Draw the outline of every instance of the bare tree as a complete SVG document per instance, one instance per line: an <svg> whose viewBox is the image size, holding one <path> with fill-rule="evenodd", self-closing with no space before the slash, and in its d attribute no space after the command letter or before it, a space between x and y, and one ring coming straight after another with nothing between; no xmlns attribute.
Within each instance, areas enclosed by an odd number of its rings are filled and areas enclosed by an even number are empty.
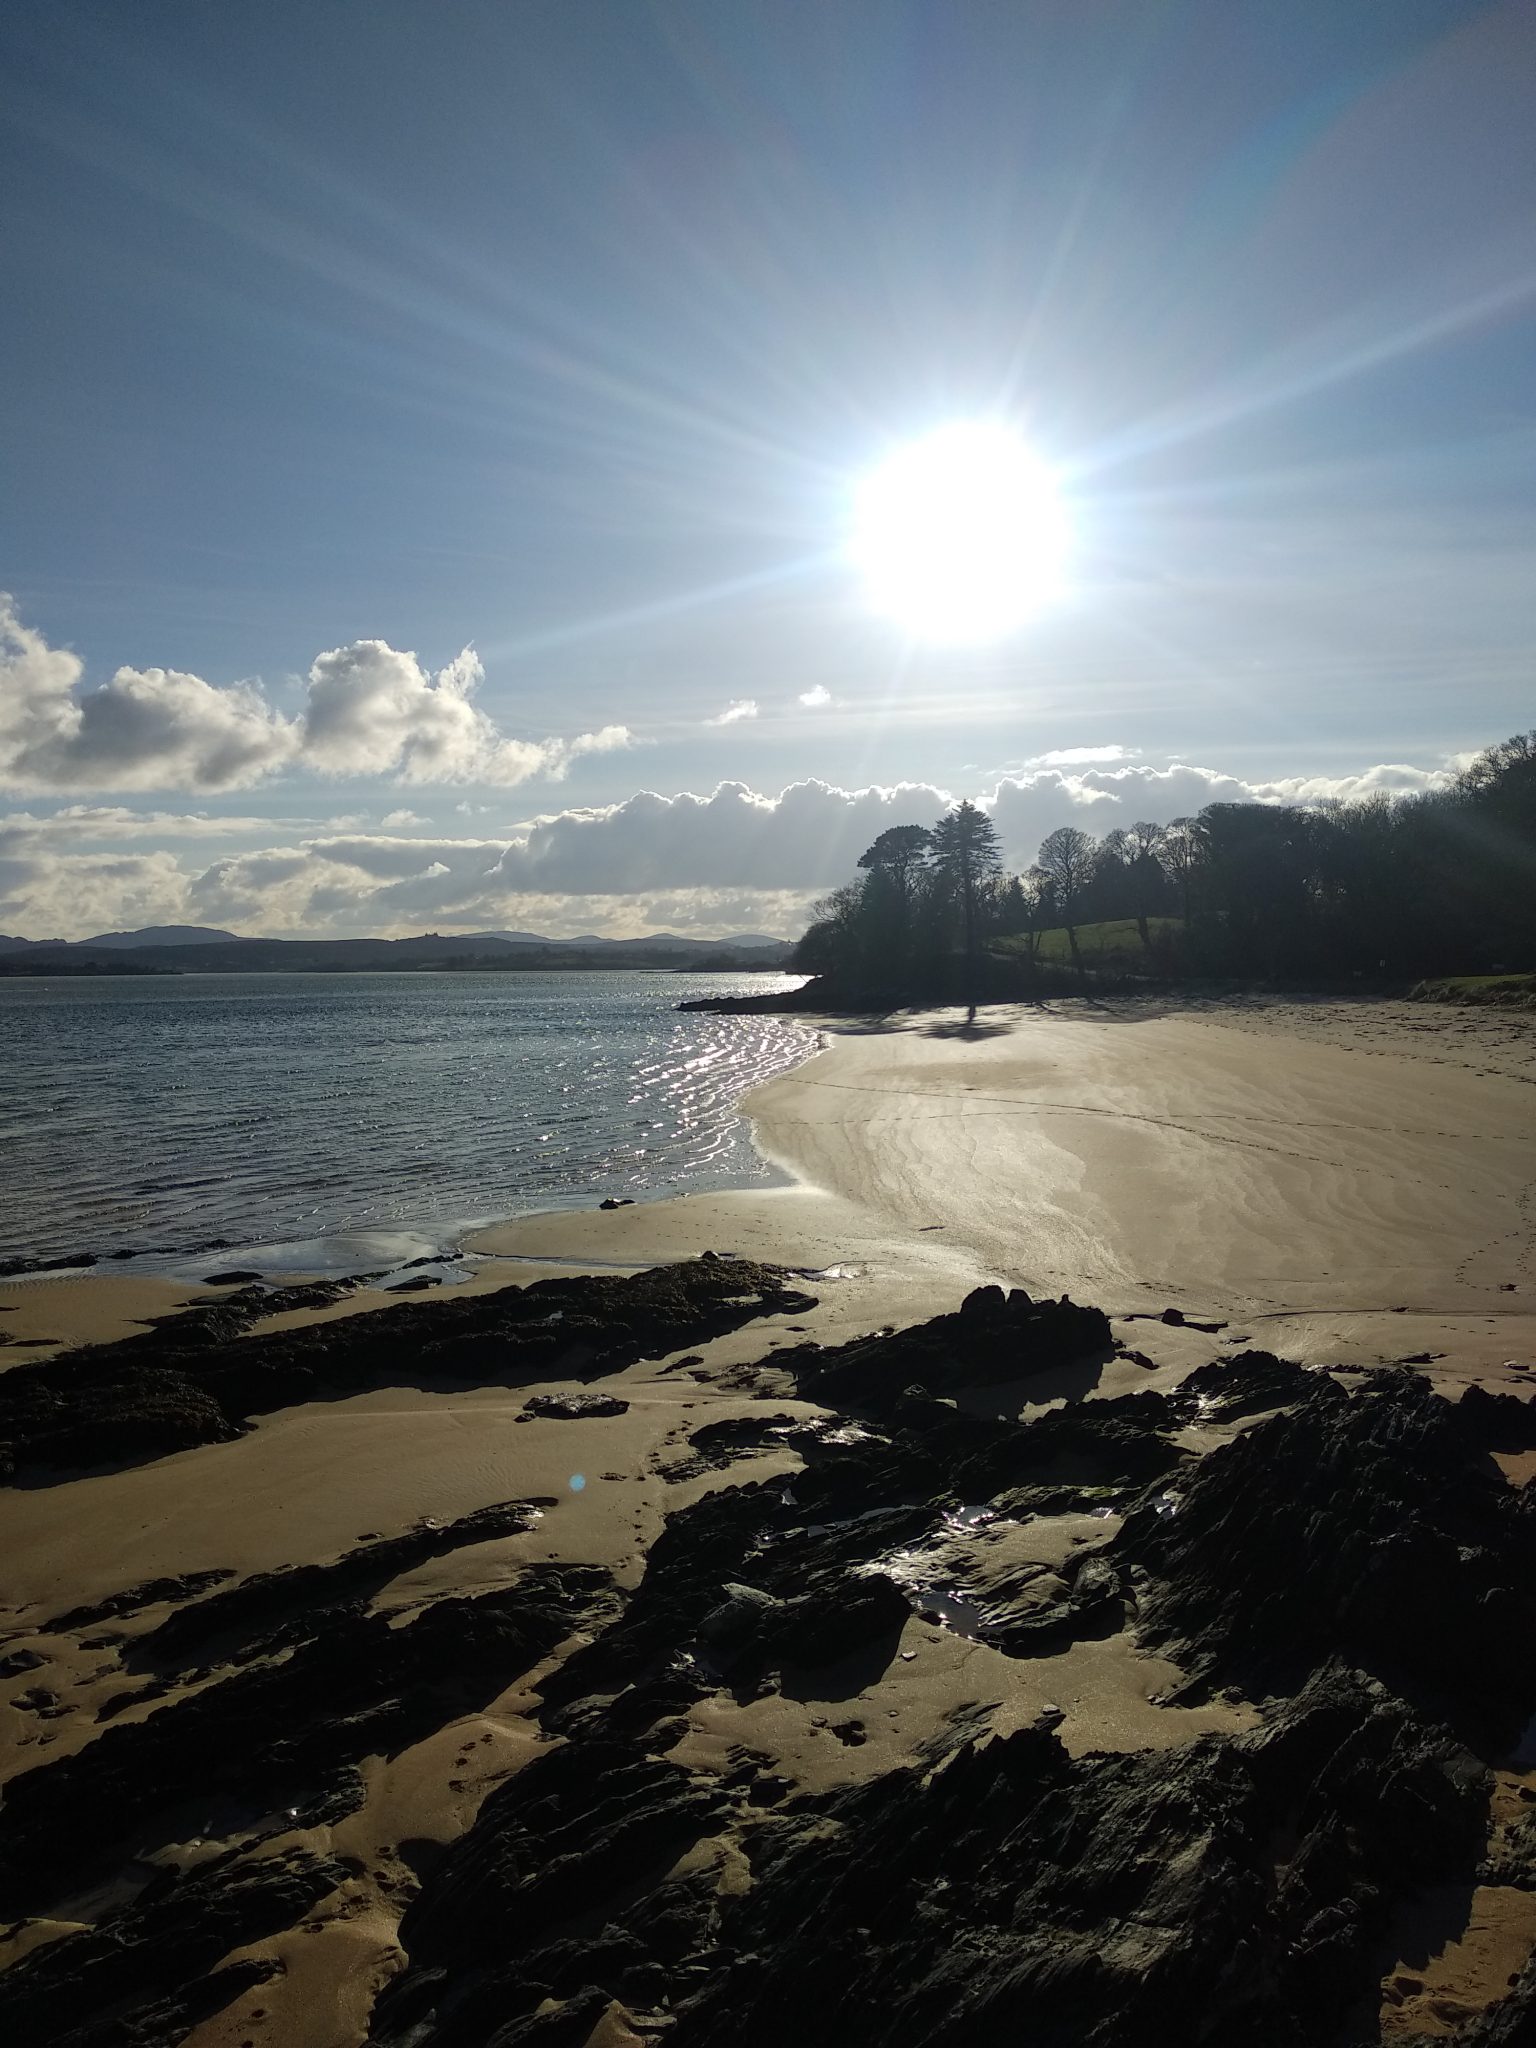
<svg viewBox="0 0 1536 2048"><path fill-rule="evenodd" d="M1099 849L1091 836L1076 827L1060 827L1044 840L1039 850L1037 866L1049 882L1055 909L1067 931L1072 962L1081 970L1082 965L1076 934L1076 910L1081 895L1093 880Z"/></svg>
<svg viewBox="0 0 1536 2048"><path fill-rule="evenodd" d="M1178 889L1182 918L1187 928L1190 919L1194 877L1204 857L1205 845L1198 821L1183 816L1172 821L1164 830L1158 856L1165 871Z"/></svg>
<svg viewBox="0 0 1536 2048"><path fill-rule="evenodd" d="M1167 878L1158 856L1165 840L1165 827L1150 821L1136 821L1122 836L1125 847L1125 879L1133 914L1144 949L1150 952L1149 914L1159 900Z"/></svg>

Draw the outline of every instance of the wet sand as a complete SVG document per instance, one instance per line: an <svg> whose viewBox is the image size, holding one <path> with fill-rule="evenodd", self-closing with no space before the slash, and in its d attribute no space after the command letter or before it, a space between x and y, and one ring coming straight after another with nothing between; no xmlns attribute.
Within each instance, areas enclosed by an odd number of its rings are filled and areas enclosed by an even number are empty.
<svg viewBox="0 0 1536 2048"><path fill-rule="evenodd" d="M647 1262L713 1248L804 1267L852 1266L866 1314L896 1320L950 1306L967 1287L988 1279L1098 1303L1115 1315L1177 1308L1193 1317L1224 1317L1268 1347L1305 1360L1354 1363L1443 1351L1445 1374L1501 1373L1506 1359L1536 1364L1536 1031L1530 1019L1476 1017L1447 1006L1273 1002L1165 1011L1151 1003L1070 1003L985 1011L973 1033L956 1013L905 1016L868 1031L829 1025L826 1050L747 1100L761 1150L795 1177L791 1188L514 1221L478 1238L480 1248L526 1256Z"/></svg>

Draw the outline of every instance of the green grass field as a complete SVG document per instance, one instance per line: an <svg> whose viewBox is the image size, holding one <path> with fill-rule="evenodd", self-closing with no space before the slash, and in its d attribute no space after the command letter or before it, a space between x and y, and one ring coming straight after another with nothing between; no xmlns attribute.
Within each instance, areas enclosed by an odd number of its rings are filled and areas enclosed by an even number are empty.
<svg viewBox="0 0 1536 2048"><path fill-rule="evenodd" d="M1150 965L1134 919L1080 925L1076 930L1082 965L1090 969L1144 974ZM1057 928L1040 933L1036 957L1041 963L1056 966L1071 965L1071 952L1066 928ZM1152 917L1147 921L1154 949L1177 937L1182 930L1182 920L1174 917ZM994 951L1006 957L1020 957L1028 951L1028 940L1021 935L994 942Z"/></svg>
<svg viewBox="0 0 1536 2048"><path fill-rule="evenodd" d="M1436 978L1419 982L1411 992L1413 999L1526 1009L1536 1007L1536 974L1509 974Z"/></svg>

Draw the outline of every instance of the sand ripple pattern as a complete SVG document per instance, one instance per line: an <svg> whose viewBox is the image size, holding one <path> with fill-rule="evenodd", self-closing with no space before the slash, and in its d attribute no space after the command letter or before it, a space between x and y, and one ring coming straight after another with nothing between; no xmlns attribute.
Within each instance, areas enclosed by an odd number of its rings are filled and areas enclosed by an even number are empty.
<svg viewBox="0 0 1536 2048"><path fill-rule="evenodd" d="M776 978L615 972L588 974L400 974L325 976L203 976L112 983L12 982L0 988L0 1255L163 1249L194 1252L221 1238L235 1244L280 1243L385 1226L451 1231L531 1209L766 1178L736 1104L747 1090L794 1065L815 1048L815 1033L786 1019L676 1014L680 999L778 986Z"/></svg>

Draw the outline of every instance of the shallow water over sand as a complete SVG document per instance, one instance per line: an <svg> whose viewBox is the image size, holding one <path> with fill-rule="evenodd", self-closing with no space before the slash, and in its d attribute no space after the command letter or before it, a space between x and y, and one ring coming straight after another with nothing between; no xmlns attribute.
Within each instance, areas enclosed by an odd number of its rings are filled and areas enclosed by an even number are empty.
<svg viewBox="0 0 1536 2048"><path fill-rule="evenodd" d="M94 982L59 979L0 983L0 1256L198 1250L381 1235L431 1247L472 1223L613 1195L634 1197L769 1179L736 1106L744 1092L813 1051L816 1034L785 1019L676 1014L675 1004L692 996L781 986L780 977L604 972L193 976Z"/></svg>

